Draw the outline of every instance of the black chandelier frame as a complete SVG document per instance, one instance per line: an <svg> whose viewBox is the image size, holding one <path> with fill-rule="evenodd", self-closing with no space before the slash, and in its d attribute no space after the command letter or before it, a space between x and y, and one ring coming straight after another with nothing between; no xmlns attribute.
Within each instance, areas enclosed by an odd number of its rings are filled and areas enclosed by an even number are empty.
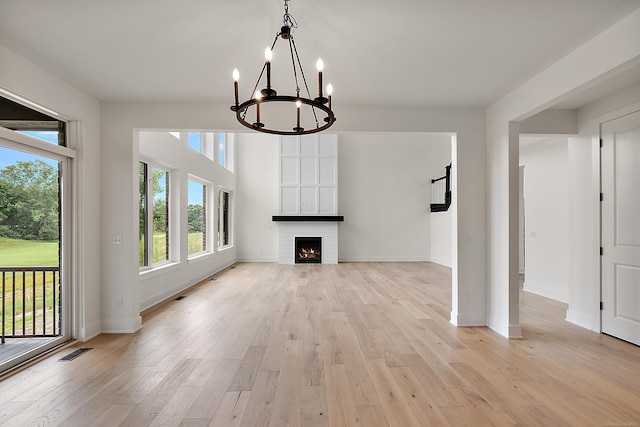
<svg viewBox="0 0 640 427"><path fill-rule="evenodd" d="M293 17L288 11L288 0L284 0L284 7L283 24L280 30L276 35L271 47L271 52L275 48L277 41L281 38L288 41L296 89L296 95L279 95L271 86L270 58L264 63L252 92L256 95L239 104L238 81L234 76L235 104L229 108L235 112L237 120L244 126L253 130L265 133L281 135L301 135L317 133L326 130L335 123L336 118L331 108L331 93L326 98L323 94L322 69L318 72L319 84L319 95L312 99L292 33L292 29L297 27L297 23ZM270 128L266 124L261 122L260 113L260 105L270 103L292 103L297 104L297 124L291 131ZM302 105L310 106L315 120L316 128L305 129L300 126L300 109ZM247 111L254 106L256 110L256 122L247 121ZM258 87L266 69L267 75L267 87L262 89L258 92ZM298 78L299 73L301 77L308 97L300 96L300 86ZM317 110L321 111L327 115L319 121Z"/></svg>

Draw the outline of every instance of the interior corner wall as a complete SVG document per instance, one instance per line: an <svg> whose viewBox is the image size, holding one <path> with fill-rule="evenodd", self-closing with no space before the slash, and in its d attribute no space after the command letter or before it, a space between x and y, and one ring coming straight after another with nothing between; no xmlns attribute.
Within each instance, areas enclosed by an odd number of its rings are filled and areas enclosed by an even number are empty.
<svg viewBox="0 0 640 427"><path fill-rule="evenodd" d="M80 341L85 341L101 333L101 257L100 236L101 218L100 143L100 104L97 100L1 45L0 46L0 87L48 108L61 114L64 120L69 120L70 138L70 148L76 149L77 155L73 162L74 190L73 198L76 206L73 215L74 252L81 255L74 255L72 277L74 294L73 323L73 336Z"/></svg>
<svg viewBox="0 0 640 427"><path fill-rule="evenodd" d="M525 265L524 290L563 302L568 303L569 235L569 180L568 137L555 137L520 150L520 165L524 166L525 238Z"/></svg>
<svg viewBox="0 0 640 427"><path fill-rule="evenodd" d="M236 200L237 216L237 252L238 260L244 262L278 262L278 224L272 221L272 216L279 214L279 165L280 161L278 136L260 133L237 133L236 138L237 178L238 196Z"/></svg>
<svg viewBox="0 0 640 427"><path fill-rule="evenodd" d="M338 148L338 173L339 214L345 216L345 221L339 225L339 257L341 261L431 261L431 216L429 208L431 191L430 180L443 175L446 167L451 161L451 137L447 134L375 133L364 134L349 133L339 135Z"/></svg>

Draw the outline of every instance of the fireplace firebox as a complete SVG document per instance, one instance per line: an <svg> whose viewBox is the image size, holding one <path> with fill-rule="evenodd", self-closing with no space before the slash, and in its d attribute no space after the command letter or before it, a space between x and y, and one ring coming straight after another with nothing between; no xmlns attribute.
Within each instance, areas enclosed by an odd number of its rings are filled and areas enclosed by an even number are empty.
<svg viewBox="0 0 640 427"><path fill-rule="evenodd" d="M322 261L321 255L322 245L322 237L295 237L295 246L294 251L295 263L321 263Z"/></svg>

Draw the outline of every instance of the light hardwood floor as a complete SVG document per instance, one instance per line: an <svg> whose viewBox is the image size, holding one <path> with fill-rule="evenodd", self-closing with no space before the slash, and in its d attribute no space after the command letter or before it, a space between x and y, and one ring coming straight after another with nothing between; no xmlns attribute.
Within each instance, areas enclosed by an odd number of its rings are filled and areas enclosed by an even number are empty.
<svg viewBox="0 0 640 427"><path fill-rule="evenodd" d="M521 309L524 340L507 340L487 328L457 328L450 324L450 269L428 263L347 263L335 265L240 264L185 292L185 299L169 302L143 316L143 330L131 335L103 335L74 347L94 348L71 362L57 361L75 349L70 348L0 382L0 425L141 426L153 425L212 426L479 426L488 425L559 426L640 426L640 348L616 339L588 331L563 321L566 305L523 292Z"/></svg>

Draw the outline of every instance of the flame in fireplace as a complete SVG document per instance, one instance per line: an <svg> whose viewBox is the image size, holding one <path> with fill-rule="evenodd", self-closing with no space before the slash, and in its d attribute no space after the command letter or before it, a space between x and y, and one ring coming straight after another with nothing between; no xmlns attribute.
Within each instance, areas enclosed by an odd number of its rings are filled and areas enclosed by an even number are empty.
<svg viewBox="0 0 640 427"><path fill-rule="evenodd" d="M303 259L316 259L320 257L320 252L317 250L313 248L301 248L301 250L298 254L298 258Z"/></svg>

